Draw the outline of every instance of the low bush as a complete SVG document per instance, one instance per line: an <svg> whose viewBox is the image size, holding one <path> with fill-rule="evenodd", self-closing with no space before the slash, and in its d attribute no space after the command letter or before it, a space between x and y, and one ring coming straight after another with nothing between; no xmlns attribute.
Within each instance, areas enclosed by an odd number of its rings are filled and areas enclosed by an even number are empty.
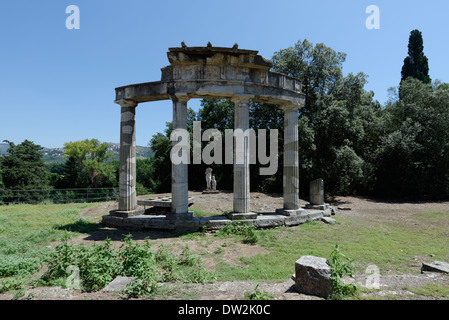
<svg viewBox="0 0 449 320"><path fill-rule="evenodd" d="M158 251L154 252L148 239L142 245L132 240L131 236L125 237L123 244L117 249L113 247L109 238L102 244L94 244L90 247L70 244L66 235L62 241L49 256L48 263L48 270L41 279L41 283L51 285L64 283L69 286L69 278L74 275L79 277L80 290L89 291L97 291L101 289L118 276L134 277L135 279L126 287L125 292L128 296L146 296L156 293L158 282L176 281L202 283L213 280L211 273L202 267L198 257L186 246L179 257L173 254L165 247L161 245ZM72 275L68 275L70 269ZM73 275L73 271L78 272Z"/></svg>

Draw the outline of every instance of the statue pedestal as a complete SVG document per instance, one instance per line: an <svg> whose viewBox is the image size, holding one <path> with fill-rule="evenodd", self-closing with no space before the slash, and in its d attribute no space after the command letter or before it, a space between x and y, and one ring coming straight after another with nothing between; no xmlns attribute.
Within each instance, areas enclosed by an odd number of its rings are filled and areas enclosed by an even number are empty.
<svg viewBox="0 0 449 320"><path fill-rule="evenodd" d="M220 192L217 190L205 190L201 193L204 194L217 194Z"/></svg>

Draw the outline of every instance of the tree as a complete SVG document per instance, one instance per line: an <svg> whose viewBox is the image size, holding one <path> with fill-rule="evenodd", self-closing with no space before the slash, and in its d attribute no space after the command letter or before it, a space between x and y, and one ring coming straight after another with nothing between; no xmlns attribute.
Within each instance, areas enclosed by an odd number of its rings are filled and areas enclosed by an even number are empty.
<svg viewBox="0 0 449 320"><path fill-rule="evenodd" d="M341 52L337 52L321 43L314 45L306 39L303 41L299 40L293 47L287 48L274 53L272 59L274 63L273 69L274 71L286 74L301 80L303 86L302 89L306 97L306 105L302 112L306 114L316 112L316 109L321 106L320 102L323 102L326 97L333 92L337 84L342 79L342 65L346 58L346 54Z"/></svg>
<svg viewBox="0 0 449 320"><path fill-rule="evenodd" d="M151 159L137 159L136 162L136 180L137 184L149 190L150 192L155 191L156 187L154 179L154 171L152 165Z"/></svg>
<svg viewBox="0 0 449 320"><path fill-rule="evenodd" d="M64 147L65 149L64 153L68 158L65 164L64 181L65 187L75 187L79 188L92 187L96 188L101 187L108 187L115 186L117 182L115 174L114 165L110 162L107 161L112 158L114 154L107 152L109 145L106 143L100 143L97 139L85 140L65 143Z"/></svg>
<svg viewBox="0 0 449 320"><path fill-rule="evenodd" d="M342 67L346 57L345 53L337 52L323 44L314 45L306 40L296 42L294 47L281 50L274 54L274 70L300 79L303 84L303 91L306 96L306 105L301 110L299 116L299 136L300 192L307 195L309 182L317 178L324 178L326 185L326 190L331 193L348 194L369 192L374 171L373 166L372 152L376 149L379 142L379 133L382 116L379 103L373 100L374 93L365 91L364 87L367 81L367 76L362 73L343 76Z"/></svg>
<svg viewBox="0 0 449 320"><path fill-rule="evenodd" d="M376 156L378 165L376 189L376 193L382 196L411 198L416 199L439 199L447 197L449 193L449 92L448 86L426 84L417 79L410 77L402 82L400 88L402 98L389 103L386 108L386 126L389 130L384 135Z"/></svg>
<svg viewBox="0 0 449 320"><path fill-rule="evenodd" d="M44 189L49 188L47 177L47 172L40 151L42 147L28 140L23 141L21 144L16 145L9 141L5 140L9 145L8 154L0 158L0 162L2 169L2 179L5 188L17 190L24 189Z"/></svg>
<svg viewBox="0 0 449 320"><path fill-rule="evenodd" d="M170 158L170 152L172 144L168 135L168 129L166 129L166 135L160 133L154 134L149 144L154 152L154 156L151 160L151 164L153 168L153 179L155 183L155 191L160 192L171 192L171 172L172 168ZM168 122L166 126L169 126Z"/></svg>
<svg viewBox="0 0 449 320"><path fill-rule="evenodd" d="M431 84L431 79L428 74L429 70L428 63L428 58L424 54L423 49L424 51L423 39L422 34L419 30L415 29L410 34L408 46L408 56L404 60L404 62L401 73L401 82L405 80L409 77L417 79L427 84Z"/></svg>
<svg viewBox="0 0 449 320"><path fill-rule="evenodd" d="M4 185L2 177L1 160L0 162L0 190L4 188Z"/></svg>

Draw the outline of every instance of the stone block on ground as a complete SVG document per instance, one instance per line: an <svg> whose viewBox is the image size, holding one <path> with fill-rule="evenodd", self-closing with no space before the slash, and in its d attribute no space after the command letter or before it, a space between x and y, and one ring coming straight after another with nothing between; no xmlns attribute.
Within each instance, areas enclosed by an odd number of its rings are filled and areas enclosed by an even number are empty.
<svg viewBox="0 0 449 320"><path fill-rule="evenodd" d="M333 290L332 283L330 279L331 275L331 269L324 258L313 256L303 256L295 262L295 287L298 292L321 297L327 297L332 294Z"/></svg>
<svg viewBox="0 0 449 320"><path fill-rule="evenodd" d="M102 291L113 292L120 292L124 290L128 284L132 283L132 281L136 278L134 277L127 277L119 276L115 278L115 279L102 289Z"/></svg>
<svg viewBox="0 0 449 320"><path fill-rule="evenodd" d="M336 220L332 218L328 217L324 217L320 219L322 220L322 221L328 224L335 224L336 222Z"/></svg>
<svg viewBox="0 0 449 320"><path fill-rule="evenodd" d="M250 212L248 213L242 213L232 212L227 214L227 218L230 220L252 220L257 219L257 213Z"/></svg>
<svg viewBox="0 0 449 320"><path fill-rule="evenodd" d="M438 272L445 273L449 274L449 263L439 261L435 261L431 263L422 263L421 273L428 271L426 272Z"/></svg>

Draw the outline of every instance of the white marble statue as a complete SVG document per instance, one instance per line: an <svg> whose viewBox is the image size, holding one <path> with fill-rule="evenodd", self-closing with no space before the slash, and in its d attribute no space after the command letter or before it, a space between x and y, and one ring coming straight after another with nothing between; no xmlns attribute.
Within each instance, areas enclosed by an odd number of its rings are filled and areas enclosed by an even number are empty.
<svg viewBox="0 0 449 320"><path fill-rule="evenodd" d="M215 176L212 176L211 184L212 190L212 191L216 191L217 182L216 181Z"/></svg>
<svg viewBox="0 0 449 320"><path fill-rule="evenodd" d="M211 190L212 173L212 169L209 167L208 167L205 172L206 176L207 188L207 190Z"/></svg>

